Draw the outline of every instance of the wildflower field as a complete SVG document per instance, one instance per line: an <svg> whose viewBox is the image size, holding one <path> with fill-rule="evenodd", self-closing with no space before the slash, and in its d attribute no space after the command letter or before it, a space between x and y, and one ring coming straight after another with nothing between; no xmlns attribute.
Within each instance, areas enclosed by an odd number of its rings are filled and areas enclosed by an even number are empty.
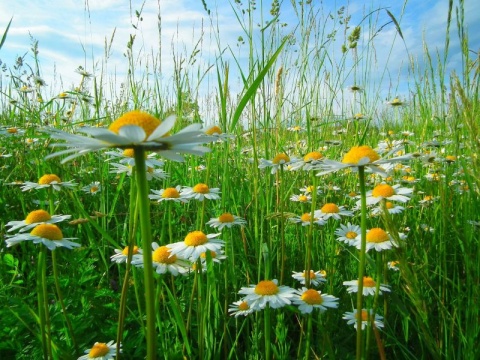
<svg viewBox="0 0 480 360"><path fill-rule="evenodd" d="M393 29L399 44L403 38L400 16L382 8L366 12L363 22L352 25L345 6L326 14L315 1L293 2L297 21L294 32L286 32L278 2L233 1L231 8L243 30L237 44L223 44L218 36L215 62L207 66L201 62L203 41L199 40L192 54L173 49L176 71L162 76L156 71L160 57L134 45L138 31L125 41L125 78L110 77L107 57L77 68L78 83L60 90L45 83L40 65L42 46L32 39L32 53L13 64L2 64L0 102L0 359L479 359L480 301L480 158L479 44L469 44L462 1L450 3L445 39L444 55L424 44L424 62L411 58L408 77L392 78L388 99L382 98L380 85L370 79L375 67L375 35L385 27ZM461 71L446 72L451 33L460 41ZM243 46L246 61L232 61L230 47ZM215 28L215 12L206 1L205 10ZM8 29L4 27L0 47L8 41ZM399 96L396 90L406 86L409 95ZM378 22L379 12L388 17L388 23ZM212 83L205 93L206 74ZM142 22L140 8L134 21Z"/></svg>

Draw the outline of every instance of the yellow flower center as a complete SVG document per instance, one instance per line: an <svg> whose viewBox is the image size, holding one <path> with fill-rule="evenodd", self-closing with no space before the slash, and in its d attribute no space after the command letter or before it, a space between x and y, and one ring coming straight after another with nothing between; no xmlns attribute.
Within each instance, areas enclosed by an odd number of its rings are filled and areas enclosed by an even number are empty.
<svg viewBox="0 0 480 360"><path fill-rule="evenodd" d="M350 197L355 197L357 195L356 192L352 191L347 195Z"/></svg>
<svg viewBox="0 0 480 360"><path fill-rule="evenodd" d="M38 184L43 185L49 184L53 182L61 183L61 180L57 175L53 174L47 174L45 175L44 175L39 179Z"/></svg>
<svg viewBox="0 0 480 360"><path fill-rule="evenodd" d="M105 343L95 343L94 345L88 354L89 358L96 358L104 356L108 354L110 349L109 348Z"/></svg>
<svg viewBox="0 0 480 360"><path fill-rule="evenodd" d="M282 164L286 163L290 161L290 157L284 153L279 153L281 154L276 155L272 161L272 163L278 165L278 164Z"/></svg>
<svg viewBox="0 0 480 360"><path fill-rule="evenodd" d="M304 213L301 217L302 222L310 222L311 218L311 213Z"/></svg>
<svg viewBox="0 0 480 360"><path fill-rule="evenodd" d="M129 248L128 246L126 247L122 250L122 254L126 256L128 255ZM138 246L133 246L133 250L132 254L137 254L139 253L138 249L139 250Z"/></svg>
<svg viewBox="0 0 480 360"><path fill-rule="evenodd" d="M395 191L393 187L387 184L379 184L374 188L372 192L372 196L376 197L380 197L387 198L393 196L395 193Z"/></svg>
<svg viewBox="0 0 480 360"><path fill-rule="evenodd" d="M268 280L262 280L264 281L260 281L256 286L254 290L256 294L264 296L278 294L279 290L278 286L272 281Z"/></svg>
<svg viewBox="0 0 480 360"><path fill-rule="evenodd" d="M176 255L171 256L170 252L170 248L166 246L161 246L154 251L152 255L152 260L155 262L165 264L170 264L174 263L177 259Z"/></svg>
<svg viewBox="0 0 480 360"><path fill-rule="evenodd" d="M403 103L400 99L396 98L394 98L391 102L390 104L393 106L399 106L403 104Z"/></svg>
<svg viewBox="0 0 480 360"><path fill-rule="evenodd" d="M318 305L323 303L323 300L319 292L313 289L308 289L301 295L301 299L306 303L310 305Z"/></svg>
<svg viewBox="0 0 480 360"><path fill-rule="evenodd" d="M316 276L313 270L310 270L310 273L309 278L311 279L315 279ZM305 270L303 273L303 277L306 278L307 276L307 274Z"/></svg>
<svg viewBox="0 0 480 360"><path fill-rule="evenodd" d="M425 196L423 200L424 201L428 202L433 200L433 196L427 195L429 196Z"/></svg>
<svg viewBox="0 0 480 360"><path fill-rule="evenodd" d="M128 148L123 151L123 155L126 157L128 157L133 158L134 156L134 149L132 148Z"/></svg>
<svg viewBox="0 0 480 360"><path fill-rule="evenodd" d="M25 221L26 224L30 224L47 221L51 219L51 216L47 211L43 210L36 210L29 213L26 218Z"/></svg>
<svg viewBox="0 0 480 360"><path fill-rule="evenodd" d="M210 254L212 259L216 258L216 252L214 251L210 251ZM206 259L207 255L206 256L206 252L202 253L201 253L200 257Z"/></svg>
<svg viewBox="0 0 480 360"><path fill-rule="evenodd" d="M206 131L204 132L208 135L218 134L222 134L222 130L218 126L214 126L210 128Z"/></svg>
<svg viewBox="0 0 480 360"><path fill-rule="evenodd" d="M222 223L231 223L235 220L233 215L229 213L223 213L223 214L219 216L218 220Z"/></svg>
<svg viewBox="0 0 480 360"><path fill-rule="evenodd" d="M122 116L116 120L109 126L109 130L117 134L122 127L126 125L135 125L141 127L145 132L147 138L151 135L156 128L160 125L161 121L149 114L138 110L134 110L126 113Z"/></svg>
<svg viewBox="0 0 480 360"><path fill-rule="evenodd" d="M354 239L359 235L356 232L350 231L346 233L345 236L346 238L350 239Z"/></svg>
<svg viewBox="0 0 480 360"><path fill-rule="evenodd" d="M162 194L162 198L178 198L181 196L176 188L165 188Z"/></svg>
<svg viewBox="0 0 480 360"><path fill-rule="evenodd" d="M99 187L94 185L94 187L93 185L90 189L90 192L93 193L97 192L99 189Z"/></svg>
<svg viewBox="0 0 480 360"><path fill-rule="evenodd" d="M197 193L206 194L210 192L209 188L206 184L200 183L193 187L193 191Z"/></svg>
<svg viewBox="0 0 480 360"><path fill-rule="evenodd" d="M362 158L369 157L369 163L373 162L380 159L380 156L369 146L363 145L365 146L352 147L342 159L342 163L356 165Z"/></svg>
<svg viewBox="0 0 480 360"><path fill-rule="evenodd" d="M8 128L7 131L8 133L13 134L18 132L18 129L15 127L10 127L12 128Z"/></svg>
<svg viewBox="0 0 480 360"><path fill-rule="evenodd" d="M308 201L308 197L307 196L302 194L303 195L299 195L298 197L298 201L300 202L304 202Z"/></svg>
<svg viewBox="0 0 480 360"><path fill-rule="evenodd" d="M412 182L416 179L412 176L404 176L401 178L405 181L410 182Z"/></svg>
<svg viewBox="0 0 480 360"><path fill-rule="evenodd" d="M238 306L238 309L242 311L250 310L248 309L250 308L247 302L245 301L241 302Z"/></svg>
<svg viewBox="0 0 480 360"><path fill-rule="evenodd" d="M387 201L385 204L385 205L387 209L391 209L394 208L394 204L391 202Z"/></svg>
<svg viewBox="0 0 480 360"><path fill-rule="evenodd" d="M314 151L309 153L304 156L304 162L318 161L319 160L324 157L323 156L320 152Z"/></svg>
<svg viewBox="0 0 480 360"><path fill-rule="evenodd" d="M332 203L326 203L321 209L322 212L325 213L339 213L340 209L339 208L336 204Z"/></svg>
<svg viewBox="0 0 480 360"><path fill-rule="evenodd" d="M375 280L374 282L373 278L369 277L363 277L363 286L366 287L375 287L376 285Z"/></svg>
<svg viewBox="0 0 480 360"><path fill-rule="evenodd" d="M445 157L446 161L451 162L457 161L456 160L456 156L450 155L449 155Z"/></svg>
<svg viewBox="0 0 480 360"><path fill-rule="evenodd" d="M361 320L364 321L368 321L368 312L366 310L362 310L360 314L358 313L355 314L355 318L358 319L361 317Z"/></svg>
<svg viewBox="0 0 480 360"><path fill-rule="evenodd" d="M384 242L389 240L389 236L388 235L383 229L379 228L371 228L366 235L366 241L372 243L379 243Z"/></svg>
<svg viewBox="0 0 480 360"><path fill-rule="evenodd" d="M63 236L62 232L59 227L53 224L41 224L37 226L30 232L31 235L40 237L45 239L52 240L62 240Z"/></svg>
<svg viewBox="0 0 480 360"><path fill-rule="evenodd" d="M208 240L207 236L201 231L193 231L186 236L184 242L187 246L197 246L205 244Z"/></svg>
<svg viewBox="0 0 480 360"><path fill-rule="evenodd" d="M311 184L310 186L307 186L305 190L306 193L310 193L313 192L314 188Z"/></svg>

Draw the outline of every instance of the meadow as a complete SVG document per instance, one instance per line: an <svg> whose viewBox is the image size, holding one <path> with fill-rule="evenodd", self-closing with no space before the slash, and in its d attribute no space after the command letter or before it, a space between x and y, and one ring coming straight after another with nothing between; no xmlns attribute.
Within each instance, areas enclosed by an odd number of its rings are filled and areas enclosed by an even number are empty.
<svg viewBox="0 0 480 360"><path fill-rule="evenodd" d="M110 76L108 57L95 60L95 70L77 67L78 83L64 90L45 85L40 66L41 46L32 38L31 62L21 58L14 64L2 64L0 103L0 320L0 359L480 359L479 339L480 259L479 54L472 49L463 20L463 3L450 3L443 55L424 44L423 67L412 58L407 77L394 78L389 99L382 98L380 84L374 77L376 31L385 26L395 29L398 40L403 38L398 14L387 13L388 25L377 21L382 8L367 14L361 24L351 25L347 7L325 15L309 2L295 3L296 33L285 33L278 3L233 2L232 7L244 32L237 44L222 44L218 37L218 60L209 67L202 62L202 39L191 53L174 50L175 72L165 78L158 73L160 54L145 59L135 45L135 34L126 40L125 79ZM451 27L461 43L461 72L446 72ZM224 54L239 44L246 49L247 62L227 61ZM213 93L202 94L207 72L214 80ZM397 88L408 85L409 97L397 96ZM231 94L235 80L240 83L242 92ZM254 7L266 8L261 17Z"/></svg>

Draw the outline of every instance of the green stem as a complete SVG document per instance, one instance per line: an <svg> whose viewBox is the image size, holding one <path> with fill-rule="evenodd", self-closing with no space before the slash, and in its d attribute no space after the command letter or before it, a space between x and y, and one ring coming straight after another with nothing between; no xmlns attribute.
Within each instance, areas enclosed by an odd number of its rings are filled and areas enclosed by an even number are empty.
<svg viewBox="0 0 480 360"><path fill-rule="evenodd" d="M156 357L156 329L155 325L154 288L154 283L152 257L152 253L151 249L152 239L150 219L150 205L148 196L149 190L146 176L145 151L141 146L134 149L135 165L137 180L137 187L139 199L139 207L140 223L143 252L144 279L146 311L146 323L147 327L146 332L147 356L147 360L154 360Z"/></svg>
<svg viewBox="0 0 480 360"><path fill-rule="evenodd" d="M270 308L269 304L267 304L264 310L264 322L265 342L265 358L266 360L270 360L271 358L271 321Z"/></svg>
<svg viewBox="0 0 480 360"><path fill-rule="evenodd" d="M40 249L38 258L37 277L37 292L38 308L40 327L41 336L42 342L43 358L48 360L48 350L46 331L45 299L44 295L45 281L45 269L46 247L40 244Z"/></svg>
<svg viewBox="0 0 480 360"><path fill-rule="evenodd" d="M366 247L366 222L367 216L366 197L365 174L365 170L364 166L359 166L358 169L360 189L361 205L361 247L359 253L359 259L360 261L358 271L358 281L357 304L357 325L356 348L356 359L359 360L364 358L363 349L364 351L364 346L362 338L362 317L361 315L363 307L363 279L365 271Z"/></svg>
<svg viewBox="0 0 480 360"><path fill-rule="evenodd" d="M312 319L313 313L309 313L311 314L308 314L307 323L307 330L306 341L305 356L305 360L309 360L310 358L311 337L312 333Z"/></svg>

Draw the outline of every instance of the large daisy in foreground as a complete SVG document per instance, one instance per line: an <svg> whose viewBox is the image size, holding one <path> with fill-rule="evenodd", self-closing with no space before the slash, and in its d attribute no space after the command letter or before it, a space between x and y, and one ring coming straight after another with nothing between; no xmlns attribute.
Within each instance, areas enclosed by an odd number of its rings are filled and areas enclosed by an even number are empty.
<svg viewBox="0 0 480 360"><path fill-rule="evenodd" d="M90 137L72 134L56 129L50 129L46 130L53 139L65 140L65 142L50 144L54 147L65 147L66 149L46 156L49 158L69 154L62 162L63 163L84 154L107 148L117 148L126 149L142 147L146 150L155 152L170 160L179 161L184 160L180 153L184 154L203 155L211 149L198 145L215 141L216 138L205 134L200 124L192 124L173 135L168 134L175 124L176 117L172 115L168 117L162 122L150 114L135 110L125 114L113 122L108 128L86 127L82 128L78 131L92 136Z"/></svg>
<svg viewBox="0 0 480 360"><path fill-rule="evenodd" d="M76 238L64 238L62 232L58 226L54 224L48 223L43 223L38 225L29 233L20 233L16 235L12 236L7 236L7 239L5 241L8 247L12 246L23 241L32 241L36 244L41 243L46 246L50 250L54 250L58 247L64 247L70 249L81 246L79 245L81 244L70 241Z"/></svg>

